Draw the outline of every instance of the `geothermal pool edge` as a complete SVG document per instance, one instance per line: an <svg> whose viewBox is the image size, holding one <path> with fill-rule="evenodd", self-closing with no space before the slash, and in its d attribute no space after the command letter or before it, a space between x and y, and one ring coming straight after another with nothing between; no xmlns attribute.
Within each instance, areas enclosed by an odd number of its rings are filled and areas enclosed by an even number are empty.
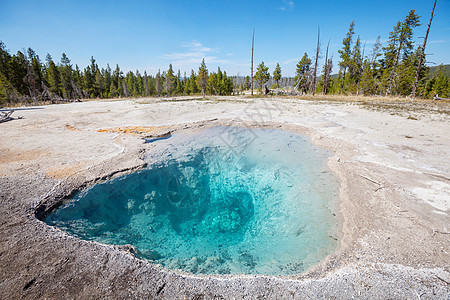
<svg viewBox="0 0 450 300"><path fill-rule="evenodd" d="M366 298L377 297L400 297L446 298L449 292L448 255L427 259L430 254L440 250L447 240L444 234L429 232L430 227L440 225L427 219L420 224L412 220L420 206L414 207L406 213L400 208L406 200L399 187L389 182L390 175L381 167L370 162L355 161L355 157L362 154L353 143L327 135L312 127L281 122L252 123L240 120L226 118L217 120L179 123L170 127L173 132L182 130L199 131L205 128L220 125L235 125L255 127L278 128L311 136L313 142L334 152L328 164L341 180L340 207L343 223L343 233L339 249L324 260L304 273L291 276L235 275L195 276L161 268L135 258L127 247L103 245L95 242L82 241L47 225L35 218L35 209L60 203L76 190L109 177L141 169L145 164L139 157L149 144L144 144L141 136L109 135L108 140L113 139L124 148L118 155L108 155L98 163L89 165L81 171L67 176L51 177L39 171L43 166L37 166L37 172L31 175L15 174L0 177L2 213L0 255L0 296L5 299L20 297L26 298L91 297L130 298L187 298L191 299L208 298L350 298L350 295ZM404 245L405 231L408 226L420 231L410 238L409 245ZM430 241L434 241L429 250L418 251ZM392 232L392 223L400 227L400 232Z"/></svg>

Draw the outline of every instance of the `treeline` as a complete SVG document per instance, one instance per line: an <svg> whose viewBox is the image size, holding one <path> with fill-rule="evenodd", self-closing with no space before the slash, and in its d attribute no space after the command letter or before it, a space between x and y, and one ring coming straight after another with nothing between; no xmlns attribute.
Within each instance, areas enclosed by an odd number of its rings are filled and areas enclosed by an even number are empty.
<svg viewBox="0 0 450 300"><path fill-rule="evenodd" d="M181 76L180 71L175 74L171 64L167 71L159 72L154 76L148 75L145 71L142 75L138 70L134 72L130 71L124 74L117 64L113 71L109 65L101 70L92 56L90 65L81 70L77 65L73 66L67 55L63 53L60 62L55 62L48 53L44 63L30 47L25 53L18 51L15 55L11 55L3 42L0 42L0 104L29 103L71 101L77 99L98 98L134 97L157 96L165 96L206 94L215 95L229 95L233 93L233 78L229 76L219 68L216 72L209 72L204 61L202 63L197 74L192 70L190 76Z"/></svg>
<svg viewBox="0 0 450 300"><path fill-rule="evenodd" d="M313 65L313 60L306 52L296 66L295 88L304 94L309 93L367 95L383 95L410 96L413 91L422 50L421 46L414 48L413 32L415 27L420 26L419 16L412 9L403 21L398 21L390 33L386 45L382 45L380 37L378 37L371 50L367 52L366 43L362 44L360 36L354 39L355 31L355 21L351 22L349 29L342 43L343 47L338 51L340 60L338 64L339 71L337 76L331 76L333 65L333 58L329 56L327 47L322 70L318 70L317 63L320 48L319 37ZM437 76L430 77L428 67L421 65L421 69L418 75L418 81L416 95L430 99L436 95L446 98L450 97L450 82L443 68L439 69Z"/></svg>
<svg viewBox="0 0 450 300"><path fill-rule="evenodd" d="M331 75L333 68L333 57L329 53L329 41L325 53L325 59L322 67L319 71L320 47L320 33L318 37L316 51L312 58L306 52L296 65L296 71L294 81L294 89L301 94L339 94L348 95L419 96L425 98L431 98L435 96L450 98L450 80L442 66L438 68L437 73L430 74L430 68L425 66L422 61L424 56L422 47L414 47L413 34L414 28L420 26L419 17L412 9L403 21L398 21L394 27L385 46L382 45L380 35L376 40L371 50L366 50L366 43L362 44L360 36L355 39L355 21L351 22L349 29L342 42L342 49L338 51L340 60L338 64L338 74ZM258 65L254 78L258 84L261 91L271 78L268 67L263 62ZM281 70L278 63L272 75L273 88L278 88L281 77Z"/></svg>
<svg viewBox="0 0 450 300"><path fill-rule="evenodd" d="M254 78L262 94L264 87L269 84L274 88L291 86L298 94L386 95L405 96L415 95L420 97L431 98L437 95L443 98L450 98L450 81L443 68L431 76L429 68L422 63L424 54L421 46L414 48L414 28L421 26L419 16L412 9L403 20L396 23L389 35L386 45L382 44L379 36L371 49L367 49L359 35L355 40L355 22L351 22L349 29L342 42L342 48L339 52L338 75L331 75L333 68L333 57L328 50L329 42L325 52L321 51L319 34L315 55L310 57L306 52L296 65L295 78L282 77L282 70L278 63L272 75L264 62L258 64ZM175 74L171 64L167 71L160 71L154 76L143 73L130 71L125 74L117 64L114 70L108 65L100 69L92 56L90 65L81 70L77 65L73 66L64 52L58 63L48 54L43 62L30 47L25 53L19 51L13 55L9 53L4 43L0 41L0 104L31 103L46 101L54 102L88 98L104 98L191 95L228 95L250 89L252 80L250 76L242 77L232 77L218 67L217 72L209 72L203 59L197 73L191 70L191 74L182 76L179 71ZM325 53L325 59L319 71L321 52ZM417 72L419 64L422 68Z"/></svg>

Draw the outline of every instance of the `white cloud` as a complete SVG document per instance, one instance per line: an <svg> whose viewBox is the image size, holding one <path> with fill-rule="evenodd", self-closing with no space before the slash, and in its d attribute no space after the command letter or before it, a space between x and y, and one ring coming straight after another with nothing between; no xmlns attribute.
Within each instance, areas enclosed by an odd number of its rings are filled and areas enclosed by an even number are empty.
<svg viewBox="0 0 450 300"><path fill-rule="evenodd" d="M282 6L281 6L276 9L283 11L289 11L293 10L293 9L295 5L296 4L292 1L288 0L282 0Z"/></svg>
<svg viewBox="0 0 450 300"><path fill-rule="evenodd" d="M289 59L282 63L285 65L286 65L290 64L294 62L297 62L301 59L297 58L291 58L293 59Z"/></svg>
<svg viewBox="0 0 450 300"><path fill-rule="evenodd" d="M432 44L436 44L447 43L447 40L435 40L433 41L429 41L428 43Z"/></svg>
<svg viewBox="0 0 450 300"><path fill-rule="evenodd" d="M179 67L184 67L188 66L199 65L204 58L206 63L229 63L229 61L221 59L216 56L219 52L217 49L210 48L205 46L198 41L192 41L181 44L181 48L184 48L186 51L171 53L162 54L160 57Z"/></svg>
<svg viewBox="0 0 450 300"><path fill-rule="evenodd" d="M184 43L180 46L187 50L183 52L173 53L162 54L161 57L168 60L175 61L188 61L190 62L200 60L200 62L203 58L210 57L211 59L210 53L213 52L213 49L203 46L200 42L196 41L192 41L190 42Z"/></svg>
<svg viewBox="0 0 450 300"><path fill-rule="evenodd" d="M431 40L427 41L427 45L430 44L440 44L447 43L447 41L445 40L432 40L430 41ZM423 46L423 38L422 41L417 41L413 44L416 46Z"/></svg>
<svg viewBox="0 0 450 300"><path fill-rule="evenodd" d="M200 42L196 41L190 41L192 42L183 43L182 46L183 47L188 49L192 51L205 52L210 52L214 50L208 47L203 46Z"/></svg>

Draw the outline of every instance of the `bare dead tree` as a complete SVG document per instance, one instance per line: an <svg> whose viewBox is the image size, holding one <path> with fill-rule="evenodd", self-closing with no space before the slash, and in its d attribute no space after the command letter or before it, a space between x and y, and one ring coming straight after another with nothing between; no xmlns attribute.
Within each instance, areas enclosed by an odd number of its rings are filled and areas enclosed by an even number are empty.
<svg viewBox="0 0 450 300"><path fill-rule="evenodd" d="M318 27L318 35L316 51L315 63L313 75L311 90L312 88L312 94L314 97L315 93L316 86L317 68L319 55L320 47L320 27Z"/></svg>
<svg viewBox="0 0 450 300"><path fill-rule="evenodd" d="M125 81L122 82L123 88L123 89L125 97L129 97L129 92Z"/></svg>
<svg viewBox="0 0 450 300"><path fill-rule="evenodd" d="M425 56L425 51L427 40L431 25L434 16L434 12L437 0L435 0L431 14L430 20L428 26L421 51L421 55L419 61L416 73L416 75L411 95L411 98L415 98L417 90L418 83L421 69L424 62Z"/></svg>
<svg viewBox="0 0 450 300"><path fill-rule="evenodd" d="M8 120L14 119L11 116L11 114L15 111L13 110L8 110L10 111L0 112L0 123L3 122L10 121Z"/></svg>
<svg viewBox="0 0 450 300"><path fill-rule="evenodd" d="M330 40L329 41L327 45L326 56L325 60L324 75L323 86L322 91L322 95L324 95L327 93L329 77L331 70L330 66L330 62L328 60L328 55Z"/></svg>
<svg viewBox="0 0 450 300"><path fill-rule="evenodd" d="M378 36L374 45L373 48L370 61L370 65L373 66L375 61L377 57L381 55L380 52L380 50L382 46L381 41L380 42L381 38L382 37Z"/></svg>
<svg viewBox="0 0 450 300"><path fill-rule="evenodd" d="M148 78L148 76L145 70L144 73L144 86L145 96L148 96L149 94Z"/></svg>
<svg viewBox="0 0 450 300"><path fill-rule="evenodd" d="M359 94L361 78L362 76L364 64L364 60L365 50L366 42L365 42L363 47L362 56L362 61L361 65L358 70L359 72L357 80L357 86L356 95L358 96Z"/></svg>
<svg viewBox="0 0 450 300"><path fill-rule="evenodd" d="M255 27L253 31L252 42L252 46L251 63L251 95L253 95L253 59L254 47L254 43Z"/></svg>

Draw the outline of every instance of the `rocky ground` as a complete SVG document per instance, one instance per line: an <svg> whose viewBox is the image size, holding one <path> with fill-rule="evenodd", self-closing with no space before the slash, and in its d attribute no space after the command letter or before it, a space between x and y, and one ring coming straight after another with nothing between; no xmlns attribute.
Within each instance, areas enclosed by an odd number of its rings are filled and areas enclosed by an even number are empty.
<svg viewBox="0 0 450 300"><path fill-rule="evenodd" d="M424 103L343 102L309 101L285 98L249 98L228 97L200 99L190 98L87 102L17 109L12 116L16 119L0 124L0 299L140 298L197 299L261 298L288 299L346 298L448 299L450 278L450 220L448 215L450 204L450 108L448 104ZM152 144L145 144L143 138L163 136L170 132L190 132L217 125L282 128L311 136L314 143L332 150L335 154L329 161L329 166L341 180L340 205L342 232L339 250L305 273L292 276L195 276L163 268L135 258L132 248L105 245L79 240L39 220L77 190L99 181L144 167L142 158L146 151L151 151Z"/></svg>

